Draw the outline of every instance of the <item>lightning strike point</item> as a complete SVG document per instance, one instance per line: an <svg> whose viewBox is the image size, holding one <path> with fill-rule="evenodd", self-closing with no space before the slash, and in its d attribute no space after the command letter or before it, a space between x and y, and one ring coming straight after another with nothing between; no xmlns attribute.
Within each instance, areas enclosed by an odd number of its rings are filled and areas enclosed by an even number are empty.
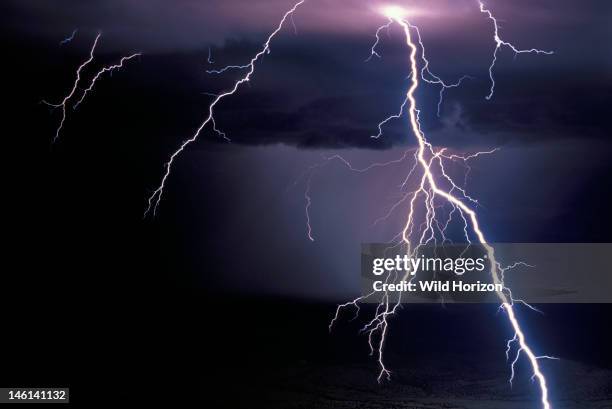
<svg viewBox="0 0 612 409"><path fill-rule="evenodd" d="M381 8L381 13L386 17L393 20L398 21L403 20L408 14L408 10L400 6L394 5L389 5Z"/></svg>

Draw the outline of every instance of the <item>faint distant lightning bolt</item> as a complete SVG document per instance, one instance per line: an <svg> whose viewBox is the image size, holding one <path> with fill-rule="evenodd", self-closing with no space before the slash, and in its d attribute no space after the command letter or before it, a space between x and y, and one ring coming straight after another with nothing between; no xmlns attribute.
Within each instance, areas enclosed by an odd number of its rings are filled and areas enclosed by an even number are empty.
<svg viewBox="0 0 612 409"><path fill-rule="evenodd" d="M212 129L221 136L225 137L224 134L217 129L214 117L214 109L218 103L226 97L235 94L242 84L249 82L255 71L255 64L262 56L270 52L270 44L272 40L282 29L287 19L291 17L298 7L305 3L306 0L301 0L285 13L274 31L269 35L262 48L250 61L250 62L243 67L248 70L244 76L235 82L233 87L228 91L218 94L209 106L207 118L201 124L190 138L186 139L170 157L165 166L165 171L158 187L151 195L148 200L148 204L144 214L145 218L150 211L155 215L164 190L165 184L171 172L173 163L176 157L182 153L187 146L196 140L202 131L208 124L212 124ZM218 70L222 72L226 70Z"/></svg>
<svg viewBox="0 0 612 409"><path fill-rule="evenodd" d="M207 63L210 64L214 63L214 60L212 58L212 53L210 45L208 48L208 52Z"/></svg>
<svg viewBox="0 0 612 409"><path fill-rule="evenodd" d="M73 108L76 109L84 100L88 93L92 91L96 83L102 75L108 72L112 74L113 71L122 68L124 63L125 62L142 55L140 52L138 52L120 59L119 63L111 65L106 66L99 70L96 74L91 81L89 86L85 89L83 91L81 98L74 104Z"/></svg>
<svg viewBox="0 0 612 409"><path fill-rule="evenodd" d="M405 11L396 7L385 10L386 17L403 27L406 43L410 51L411 82L403 106L406 105L412 134L415 138L418 146L415 156L418 166L422 171L417 189L410 196L408 217L401 235L409 254L415 254L419 247L436 240L438 234L446 241L445 230L454 212L458 212L462 220L466 240L471 243L468 231L468 226L486 251L490 264L490 272L494 284L501 284L504 289L503 276L504 270L498 265L493 247L489 245L481 228L476 212L464 202L474 201L455 184L445 170L443 160L463 160L487 153L482 152L467 156L445 154L445 148L436 150L427 140L421 128L419 120L419 112L414 94L419 84L419 77L425 82L438 84L435 75L430 82L423 78L426 68L419 73L417 59L418 44L423 48L418 31L404 19ZM518 351L511 365L510 383L514 377L514 365L517 361L521 352L529 359L533 374L532 379L537 379L540 389L540 400L544 409L550 409L546 380L537 361L548 356L536 356L528 344L524 333L514 311L514 300L509 292L499 291L495 293L501 302L501 307L506 313L513 330L514 336L507 344L506 353L508 357L513 343L518 343ZM377 358L380 369L378 380L390 376L390 372L385 366L383 360L383 351L388 328L388 318L394 314L401 302L401 292L396 303L391 302L389 293L385 291L382 300L377 306L374 317L362 330L368 334L368 341L372 354L376 350ZM437 221L436 209L441 206L435 204L441 199L443 205L450 205L452 211L443 228ZM330 324L330 328L337 319L340 312L345 307L354 306L369 297L371 293L339 306ZM425 212L423 224L415 224L416 214L416 206L421 198ZM377 348L373 344L373 335L379 333ZM429 65L423 52L421 56L425 68ZM448 184L449 188L442 187L439 176ZM413 41L411 29L417 34L417 42ZM410 275L407 271L402 279L407 279Z"/></svg>
<svg viewBox="0 0 612 409"><path fill-rule="evenodd" d="M297 36L298 32L297 26L294 19L294 15L292 13L290 16L291 23L294 31L295 36L296 34Z"/></svg>
<svg viewBox="0 0 612 409"><path fill-rule="evenodd" d="M66 106L67 102L71 99L77 90L78 84L81 78L81 72L94 58L94 52L99 40L101 33L98 33L90 50L89 58L81 64L78 68L76 72L76 78L70 91L67 96L63 99L61 103L57 104L53 104L43 100L42 102L54 108L62 108L62 117L59 125L56 131L56 134L52 142L56 142L59 137L60 133L65 121L66 117Z"/></svg>
<svg viewBox="0 0 612 409"><path fill-rule="evenodd" d="M489 68L489 74L491 82L490 90L489 94L485 98L489 101L493 96L495 88L495 81L493 73L493 70L497 60L497 54L501 47L504 46L512 50L516 54L530 53L552 55L554 51L546 51L534 48L528 49L519 49L511 43L504 41L499 35L499 27L497 19L493 15L491 11L487 9L482 1L479 1L479 4L481 13L485 13L493 23L494 31L494 40L496 44L493 54L493 58Z"/></svg>
<svg viewBox="0 0 612 409"><path fill-rule="evenodd" d="M74 97L79 87L79 83L81 80L81 73L84 68L94 60L94 52L102 33L98 33L90 50L89 58L79 66L76 72L76 78L68 95L58 104L53 104L43 100L43 103L54 108L62 108L62 117L54 138L53 142L57 141L66 119L67 111L66 111L68 102ZM92 78L88 87L84 89L81 96L73 106L74 110L83 102L86 97L93 89L96 83L104 73L108 72L111 73L115 70L123 67L124 62L125 62L141 55L141 53L135 53L120 59L119 63L102 67Z"/></svg>
<svg viewBox="0 0 612 409"><path fill-rule="evenodd" d="M306 189L304 193L304 197L306 201L305 211L307 230L307 235L310 241L315 241L313 235L310 217L310 208L312 204L312 199L310 193L312 177L312 172L308 178L306 182Z"/></svg>
<svg viewBox="0 0 612 409"><path fill-rule="evenodd" d="M66 44L71 42L75 37L78 31L78 29L74 29L70 35L61 41L60 41L59 45L62 46Z"/></svg>
<svg viewBox="0 0 612 409"><path fill-rule="evenodd" d="M215 69L207 70L205 71L209 74L220 74L230 70L249 69L251 66L250 62L249 64L239 65L229 65L224 67L220 69Z"/></svg>
<svg viewBox="0 0 612 409"><path fill-rule="evenodd" d="M339 154L335 154L330 156L323 156L323 161L310 166L294 183L295 186L302 178L306 177L306 188L304 192L304 198L306 203L304 211L305 211L307 236L310 241L315 241L311 221L310 209L312 205L311 189L312 179L316 172L325 166L333 162L338 162L345 166L350 171L356 173L365 173L376 168L384 168L393 165L399 164L403 162L408 158L410 153L414 153L410 150L408 150L403 153L401 157L384 162L376 162L364 167L356 167L348 160ZM374 224L388 216L388 215L375 221ZM392 210L396 207L395 205ZM403 198L400 202L404 200Z"/></svg>

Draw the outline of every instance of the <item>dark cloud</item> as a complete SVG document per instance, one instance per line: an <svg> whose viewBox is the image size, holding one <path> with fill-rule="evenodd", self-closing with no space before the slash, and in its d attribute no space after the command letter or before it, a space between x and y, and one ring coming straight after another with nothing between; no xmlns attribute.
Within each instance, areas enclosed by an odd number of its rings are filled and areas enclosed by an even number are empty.
<svg viewBox="0 0 612 409"><path fill-rule="evenodd" d="M493 101L484 101L489 86L487 70L493 46L491 27L472 1L415 3L415 19L420 25L433 69L450 82L467 73L474 78L460 88L448 91L440 119L435 114L437 87L425 85L417 92L424 130L440 145L528 142L549 138L605 138L610 131L605 112L612 102L611 53L602 38L609 38L609 26L600 22L608 3L597 1L583 2L513 3L490 2L503 23L502 34L522 47L533 46L555 50L554 56L514 55L502 49L495 72L497 87ZM123 97L119 100L103 88L89 104L110 122L124 104L151 113L143 127L150 126L156 132L173 129L167 138L188 137L206 112L210 98L202 93L228 89L241 72L229 72L219 76L205 74L205 69L248 62L290 2L278 0L259 2L245 11L245 2L156 1L66 2L66 7L31 0L7 3L6 22L8 49L17 52L27 74L44 82L34 99L62 93L69 82L74 68L86 51L96 26L104 31L97 58L98 63L115 60L120 55L140 48L146 51L142 59L104 85ZM379 2L335 2L311 0L296 14L297 36L288 26L272 44L272 53L259 61L253 81L218 106L218 124L235 143L255 145L281 143L311 148L340 147L382 148L409 143L405 118L388 124L385 138L372 140L378 121L398 111L407 85L407 55L401 31L394 27L381 41L381 58L366 62L376 25L385 20L374 12ZM84 26L71 46L59 48L56 42L77 26ZM335 26L328 25L331 14L339 19ZM210 45L214 63L206 63ZM203 137L218 140L212 132Z"/></svg>

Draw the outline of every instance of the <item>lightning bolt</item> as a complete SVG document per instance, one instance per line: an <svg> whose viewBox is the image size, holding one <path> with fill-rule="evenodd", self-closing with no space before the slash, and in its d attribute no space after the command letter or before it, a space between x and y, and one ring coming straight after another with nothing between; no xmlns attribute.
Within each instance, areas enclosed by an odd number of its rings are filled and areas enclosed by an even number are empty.
<svg viewBox="0 0 612 409"><path fill-rule="evenodd" d="M144 214L145 218L151 212L155 215L164 190L165 184L171 172L174 161L185 149L190 144L196 141L202 131L210 124L215 132L224 138L228 139L223 132L218 129L214 118L214 110L217 104L227 97L235 94L242 85L249 82L255 71L256 63L266 54L270 53L270 45L275 36L280 32L287 20L291 18L295 12L307 0L301 0L285 13L274 31L270 34L260 50L250 61L249 63L243 66L231 66L218 71L220 73L235 67L247 69L246 74L234 83L232 88L215 96L208 109L208 114L206 118L191 137L185 140L171 156L165 165L165 170L158 188L152 193L148 200L148 204Z"/></svg>
<svg viewBox="0 0 612 409"><path fill-rule="evenodd" d="M100 78L104 74L108 72L112 75L112 71L122 68L125 62L142 55L140 52L128 56L122 57L119 62L119 63L102 67L95 75L90 82L90 85L85 89L84 89L80 99L74 104L73 108L76 109L84 100L88 93L92 91L96 83Z"/></svg>
<svg viewBox="0 0 612 409"><path fill-rule="evenodd" d="M74 95L77 90L78 85L81 78L81 71L89 64L93 61L94 57L94 52L99 40L101 36L101 33L98 33L95 38L94 42L90 50L89 58L82 63L76 70L76 77L72 87L70 91L59 104L53 104L48 102L44 100L42 102L54 108L61 108L62 116L53 141L55 143L59 138L60 133L63 127L66 117L66 106L68 102Z"/></svg>
<svg viewBox="0 0 612 409"><path fill-rule="evenodd" d="M45 100L41 101L45 104L54 108L61 108L62 116L53 139L53 144L59 139L60 133L64 125L67 115L67 106L70 100L76 95L81 79L82 70L94 60L94 53L102 33L98 33L90 50L89 58L82 63L76 70L76 78L70 91L59 104L50 103ZM83 102L85 98L93 89L96 83L104 73L108 72L112 73L113 71L123 67L124 62L125 62L141 55L141 53L136 53L120 59L119 63L102 67L92 78L88 87L83 90L81 96L73 106L74 110ZM76 29L73 35L76 33Z"/></svg>
<svg viewBox="0 0 612 409"><path fill-rule="evenodd" d="M70 35L61 41L60 41L59 45L62 46L71 42L75 37L78 31L78 29L74 29Z"/></svg>
<svg viewBox="0 0 612 409"><path fill-rule="evenodd" d="M495 88L495 81L493 73L494 68L497 61L497 55L500 49L504 46L513 51L515 55L528 53L531 54L542 54L551 55L555 53L552 51L546 51L534 48L528 49L519 49L511 43L504 41L499 34L499 27L497 19L493 15L491 11L487 9L483 2L479 0L480 12L486 14L493 24L494 32L495 50L494 48L493 57L489 69L489 75L491 82L489 94L485 98L489 101L493 96Z"/></svg>
<svg viewBox="0 0 612 409"><path fill-rule="evenodd" d="M393 23L397 23L403 30L409 52L410 70L410 84L404 101L398 113L379 123L379 137L382 133L381 126L390 120L401 116L405 110L408 114L411 133L417 143L415 154L416 168L420 170L418 186L414 191L406 195L402 200L409 200L409 209L406 223L401 233L401 243L406 247L408 254L415 255L420 247L431 242L437 243L437 237L447 240L445 232L454 214L458 213L462 223L466 241L472 243L468 229L475 237L476 241L482 245L490 262L490 274L494 284L502 284L503 291L495 292L501 303L500 308L505 312L513 330L514 337L507 342L506 354L508 359L513 344L517 343L517 352L511 364L510 384L514 378L514 367L522 352L527 357L532 369L532 378L538 381L541 405L545 409L550 409L549 396L546 380L539 366L539 360L553 357L536 355L528 344L526 336L516 316L515 303L510 291L504 284L504 272L516 265L504 269L496 259L494 249L487 241L473 206L477 204L461 187L455 184L444 168L445 160L459 160L465 162L486 153L493 153L495 150L468 155L446 154L446 148L436 149L428 142L419 122L419 112L414 94L419 85L419 79L426 83L442 85L442 92L452 84L447 84L429 72L429 63L425 56L425 51L418 29L405 19L406 12L398 7L392 7L382 11L390 21L376 31L376 41L371 51L371 56L377 56L376 47L380 39L379 35L382 29L387 28ZM390 370L384 365L383 354L390 317L395 314L401 302L401 292L396 301L391 300L391 295L385 291L372 319L361 329L367 334L371 354L376 354L380 370L378 378L379 382L384 378L390 379ZM510 44L502 41L497 34L497 23L490 12L480 3L481 11L486 12L495 24L495 40L497 45L494 55L493 68L497 51L501 45L509 46L517 53L525 52L548 53L540 50L519 50ZM374 293L370 293L338 306L335 314L330 323L330 331L344 308L351 307L359 308L359 303L364 301ZM445 223L439 223L437 209L445 206L451 207ZM420 204L425 210L422 224L417 224L417 208ZM417 59L419 46L421 50L420 57L423 65L419 71ZM407 271L402 280L410 278ZM396 271L393 279L398 279ZM391 279L389 273L387 280Z"/></svg>

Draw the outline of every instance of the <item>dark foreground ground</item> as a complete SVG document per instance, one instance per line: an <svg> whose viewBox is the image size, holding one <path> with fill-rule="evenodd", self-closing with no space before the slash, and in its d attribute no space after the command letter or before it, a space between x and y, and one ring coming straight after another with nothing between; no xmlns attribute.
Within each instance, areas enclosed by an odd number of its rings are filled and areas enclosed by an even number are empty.
<svg viewBox="0 0 612 409"><path fill-rule="evenodd" d="M491 306L406 307L392 325L385 360L393 373L391 381L378 385L376 363L368 354L366 339L358 334L359 323L343 321L331 335L326 327L334 306L283 300L208 297L204 294L144 294L128 296L108 293L104 295L76 298L70 296L6 298L3 307L21 313L5 321L8 328L3 336L2 386L70 386L72 403L79 405L120 402L127 403L202 404L206 407L225 408L538 408L536 386L530 381L525 362L519 361L514 387L508 384L509 369L504 354L507 325ZM602 306L546 306L546 317L525 316L525 322L538 352L559 356L561 361L541 361L550 385L551 398L555 408L612 408L612 374L605 320L608 311Z"/></svg>
<svg viewBox="0 0 612 409"><path fill-rule="evenodd" d="M390 384L382 386L372 380L373 368L369 366L339 366L319 367L305 363L281 370L258 380L258 376L253 376L254 382L244 390L244 394L228 398L221 403L230 407L248 407L255 402L248 396L260 396L257 402L271 408L404 408L408 409L469 408L495 408L506 409L540 407L534 399L534 387L509 388L506 372L488 370L466 364L456 364L452 370L446 367L447 363L433 363L428 368L417 363L414 368L404 368L394 372L394 379ZM557 374L551 378L567 386L561 394L553 397L552 403L555 408L612 408L612 393L611 372L570 362L557 365ZM580 380L580 384L570 385L576 379Z"/></svg>

